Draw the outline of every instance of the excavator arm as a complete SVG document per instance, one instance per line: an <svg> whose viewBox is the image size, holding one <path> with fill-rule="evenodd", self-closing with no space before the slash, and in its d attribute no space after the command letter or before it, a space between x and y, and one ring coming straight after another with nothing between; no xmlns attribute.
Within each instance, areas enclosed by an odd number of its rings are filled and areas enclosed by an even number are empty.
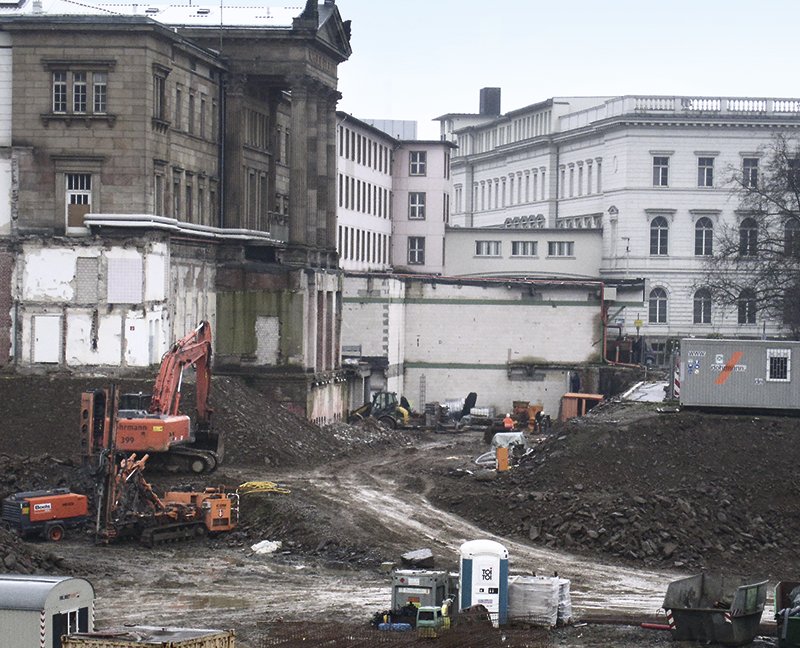
<svg viewBox="0 0 800 648"><path fill-rule="evenodd" d="M196 403L198 428L209 428L212 410L209 405L209 395L211 379L210 367L211 359L211 327L208 321L202 321L197 328L178 341L164 354L154 388L149 409L151 413L163 415L177 415L179 411L183 372L186 365L194 365L196 369Z"/></svg>

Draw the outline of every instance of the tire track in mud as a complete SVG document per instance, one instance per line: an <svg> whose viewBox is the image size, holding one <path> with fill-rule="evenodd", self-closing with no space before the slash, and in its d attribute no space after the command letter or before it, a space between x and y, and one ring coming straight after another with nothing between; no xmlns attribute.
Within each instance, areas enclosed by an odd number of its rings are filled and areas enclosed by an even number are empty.
<svg viewBox="0 0 800 648"><path fill-rule="evenodd" d="M436 508L420 493L414 493L400 487L393 479L380 475L374 470L366 471L361 467L352 471L329 475L319 474L290 481L309 481L321 497L330 500L332 505L358 512L358 517L367 517L373 520L375 537L388 535L407 539L404 551L419 548L430 542L450 560L457 561L459 547L465 541L477 538L488 538L498 541L509 549L511 571L547 575L557 572L562 576L570 579L573 607L579 614L596 613L615 615L655 614L661 607L667 584L681 576L673 573L640 570L600 563L563 552L532 546L490 533L457 516Z"/></svg>

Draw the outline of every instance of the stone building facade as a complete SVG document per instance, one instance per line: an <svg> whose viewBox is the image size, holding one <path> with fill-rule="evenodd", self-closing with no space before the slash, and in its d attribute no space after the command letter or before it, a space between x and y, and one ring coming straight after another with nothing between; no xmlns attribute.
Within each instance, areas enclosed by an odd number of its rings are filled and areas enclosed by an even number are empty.
<svg viewBox="0 0 800 648"><path fill-rule="evenodd" d="M704 261L713 248L713 237L725 227L742 228L748 215L741 213L728 181L733 170L758 169L764 147L776 132L794 132L800 125L800 100L775 98L622 96L618 97L556 97L502 114L499 103L499 89L483 89L480 114L450 114L440 117L443 138L459 144L453 159L453 225L469 228L499 227L516 230L529 239L529 228L596 229L602 257L598 276L607 284L638 278L645 280L645 300L626 304L616 318L628 335L644 334L663 358L669 341L688 335L751 337L782 333L781 322L741 317L741 310L713 306L702 285ZM507 255L496 255L493 273L519 273ZM480 258L482 269L486 271L488 259ZM532 257L532 268L540 263Z"/></svg>
<svg viewBox="0 0 800 648"><path fill-rule="evenodd" d="M340 369L339 340L342 277L336 252L335 145L336 67L350 55L349 30L333 1L308 1L303 9L286 8L265 17L256 4L220 15L220 6L144 7L119 5L78 9L70 2L46 15L37 4L0 12L0 97L11 96L10 124L0 116L0 194L8 185L8 202L0 199L0 277L9 277L0 290L0 365L20 371L103 370L127 373L156 364L170 343L205 318L213 322L216 370L249 373L266 390L315 421L335 420L343 414L346 400Z"/></svg>

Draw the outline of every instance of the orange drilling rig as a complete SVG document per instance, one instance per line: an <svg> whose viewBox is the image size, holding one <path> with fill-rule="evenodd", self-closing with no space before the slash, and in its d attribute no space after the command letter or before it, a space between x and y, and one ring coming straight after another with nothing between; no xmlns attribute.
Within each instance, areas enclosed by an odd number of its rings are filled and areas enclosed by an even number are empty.
<svg viewBox="0 0 800 648"><path fill-rule="evenodd" d="M214 471L224 454L222 439L211 428L211 409L209 404L211 351L211 325L203 320L197 328L178 341L164 354L152 395L138 393L124 394L119 397L119 410L112 413L114 407L108 388L83 393L81 405L81 441L83 453L88 461L97 461L101 453L112 447L116 453L148 453L155 463L164 464L166 468L201 473ZM196 368L196 412L194 426L189 416L180 412L181 389L184 369L191 365Z"/></svg>
<svg viewBox="0 0 800 648"><path fill-rule="evenodd" d="M99 543L108 543L121 538L131 537L150 547L163 542L182 540L229 531L235 528L238 522L239 502L237 493L226 493L223 489L207 488L202 491L170 491L160 498L142 475L148 455L139 458L133 454L117 463L109 464L97 498L96 538Z"/></svg>

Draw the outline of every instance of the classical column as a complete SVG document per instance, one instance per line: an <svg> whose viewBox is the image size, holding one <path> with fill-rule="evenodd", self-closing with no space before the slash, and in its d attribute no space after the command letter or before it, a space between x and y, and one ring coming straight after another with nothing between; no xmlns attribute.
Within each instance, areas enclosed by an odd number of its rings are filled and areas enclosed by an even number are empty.
<svg viewBox="0 0 800 648"><path fill-rule="evenodd" d="M225 186L225 198L223 208L224 227L243 228L244 202L243 174L242 170L244 163L243 153L244 103L245 90L247 83L247 76L236 74L227 78L225 88L225 134L224 138L225 174L224 178Z"/></svg>
<svg viewBox="0 0 800 648"><path fill-rule="evenodd" d="M308 108L308 88L303 78L290 78L291 88L291 134L290 143L291 149L289 223L289 242L293 245L307 245L306 229L307 225L308 201L308 184L307 180L308 166L307 116Z"/></svg>
<svg viewBox="0 0 800 648"><path fill-rule="evenodd" d="M319 86L317 92L316 132L317 136L316 144L317 148L316 171L315 178L317 190L317 198L316 229L314 239L316 247L321 251L326 249L328 220L327 216L328 202L328 157L329 153L328 146L328 116L329 105L327 88ZM328 265L324 261L323 265Z"/></svg>
<svg viewBox="0 0 800 648"><path fill-rule="evenodd" d="M306 172L307 204L306 219L305 244L313 248L317 248L318 206L318 187L319 183L318 172L319 157L320 153L318 110L319 102L318 88L315 83L309 89L307 97L306 130L307 136L306 143L307 147Z"/></svg>
<svg viewBox="0 0 800 648"><path fill-rule="evenodd" d="M326 105L327 112L326 117L328 126L327 131L327 167L326 171L327 185L326 217L327 225L327 239L324 243L324 247L328 249L332 257L331 263L334 267L338 265L336 256L337 238L337 197L336 192L337 182L336 131L337 127L336 106L342 95L337 91L333 90L328 93Z"/></svg>

